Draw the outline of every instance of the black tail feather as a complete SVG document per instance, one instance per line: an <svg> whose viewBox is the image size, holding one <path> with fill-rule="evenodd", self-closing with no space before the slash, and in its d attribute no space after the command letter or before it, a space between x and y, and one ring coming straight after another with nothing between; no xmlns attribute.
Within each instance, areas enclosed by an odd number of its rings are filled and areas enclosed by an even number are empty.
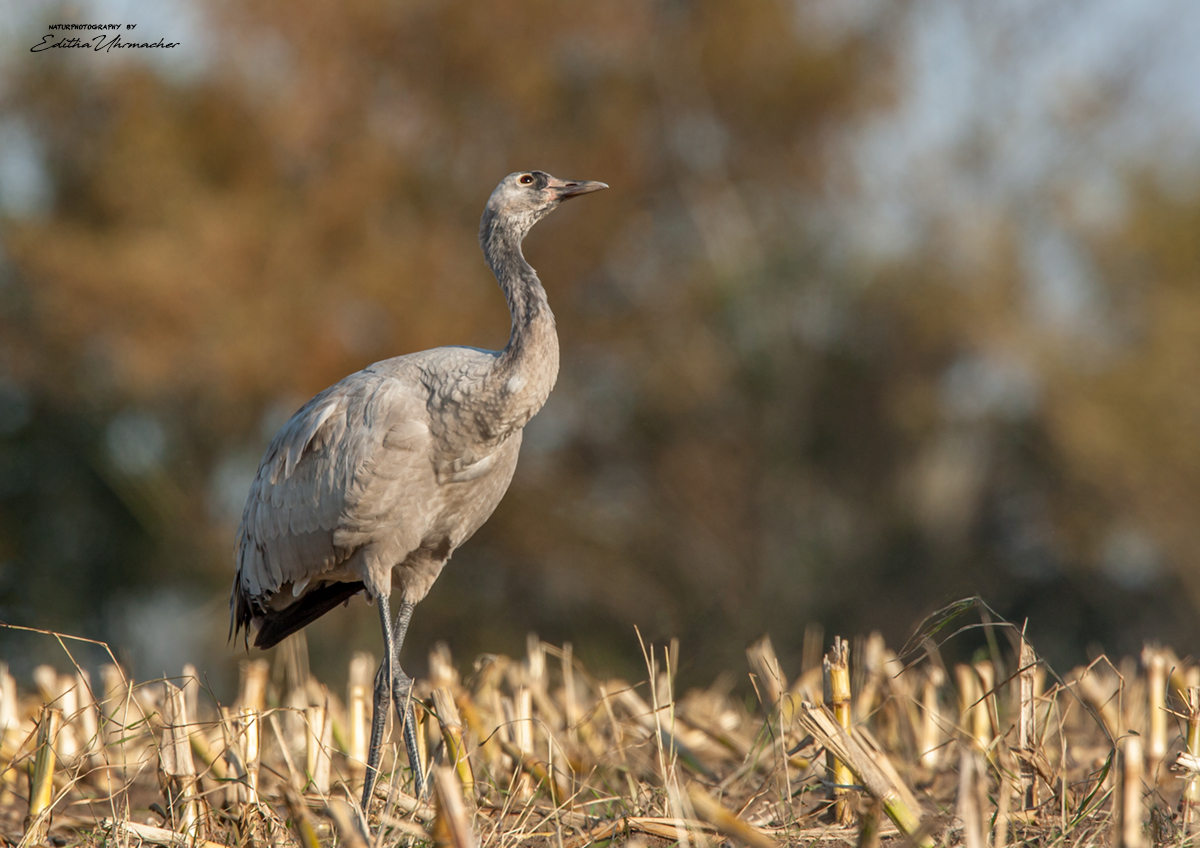
<svg viewBox="0 0 1200 848"><path fill-rule="evenodd" d="M267 610L262 619L262 623L255 638L255 646L262 649L271 648L289 635L304 627L365 588L361 581L348 582L334 582L319 586L307 592L293 604L279 611Z"/></svg>

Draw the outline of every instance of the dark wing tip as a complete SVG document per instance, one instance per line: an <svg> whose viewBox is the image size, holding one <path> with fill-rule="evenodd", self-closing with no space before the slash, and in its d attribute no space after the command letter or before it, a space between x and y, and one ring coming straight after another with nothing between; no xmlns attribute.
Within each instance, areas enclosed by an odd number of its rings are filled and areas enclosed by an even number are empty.
<svg viewBox="0 0 1200 848"><path fill-rule="evenodd" d="M364 584L360 581L347 582L335 582L317 586L304 593L296 602L281 610L264 610L261 624L255 638L254 646L261 649L273 647L289 635L299 630L364 589ZM247 618L246 628L248 633L249 623Z"/></svg>
<svg viewBox="0 0 1200 848"><path fill-rule="evenodd" d="M240 589L240 580L235 579L230 599L230 625L227 640L232 643L239 634L243 634L244 646L247 651L249 647L248 639L253 615L249 598Z"/></svg>

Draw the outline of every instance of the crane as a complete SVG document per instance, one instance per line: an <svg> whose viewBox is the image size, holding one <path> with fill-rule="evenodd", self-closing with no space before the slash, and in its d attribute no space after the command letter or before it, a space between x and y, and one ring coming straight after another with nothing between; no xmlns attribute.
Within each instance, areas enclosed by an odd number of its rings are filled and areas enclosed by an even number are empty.
<svg viewBox="0 0 1200 848"><path fill-rule="evenodd" d="M383 360L347 377L313 397L280 429L266 450L248 495L237 537L236 572L231 597L231 637L256 628L254 646L267 649L361 592L377 605L385 648L372 693L374 708L362 807L367 812L378 770L385 722L392 703L400 723L418 797L425 791L411 700L412 679L400 667L399 656L415 604L425 597L450 556L488 519L502 498L514 474L524 427L541 408L555 384L560 361L554 318L538 275L522 255L522 241L532 227L565 200L609 187L600 181L564 181L537 170L513 173L503 179L489 197L480 224L479 243L507 301L513 323L507 345L499 352L459 346L437 348ZM399 607L393 624L390 598L398 593Z"/></svg>

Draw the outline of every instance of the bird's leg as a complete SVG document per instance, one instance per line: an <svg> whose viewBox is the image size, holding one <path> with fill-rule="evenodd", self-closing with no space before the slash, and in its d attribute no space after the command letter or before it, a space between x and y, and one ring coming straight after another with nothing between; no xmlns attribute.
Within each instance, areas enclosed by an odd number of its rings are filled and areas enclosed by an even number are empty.
<svg viewBox="0 0 1200 848"><path fill-rule="evenodd" d="M404 600L399 607L394 628L394 649L393 666L395 673L392 679L393 700L402 728L409 761L413 772L415 793L418 798L423 797L426 787L419 751L415 715L411 701L413 680L402 670L399 660L399 656L412 614L414 605Z"/></svg>
<svg viewBox="0 0 1200 848"><path fill-rule="evenodd" d="M384 641L384 656L376 676L374 689L372 726L362 800L363 816L367 814L375 782L378 775L378 768L381 756L381 746L389 709L389 700L392 694L394 643L389 601L385 596L377 597Z"/></svg>

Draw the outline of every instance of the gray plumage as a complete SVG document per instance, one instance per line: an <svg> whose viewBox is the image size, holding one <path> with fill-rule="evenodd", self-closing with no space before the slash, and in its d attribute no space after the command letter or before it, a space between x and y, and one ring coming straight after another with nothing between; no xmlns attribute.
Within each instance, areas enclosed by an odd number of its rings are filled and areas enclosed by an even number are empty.
<svg viewBox="0 0 1200 848"><path fill-rule="evenodd" d="M231 600L231 629L235 633L257 626L256 646L267 648L361 590L381 602L385 644L390 641L386 600L397 592L403 613L424 598L452 553L487 520L505 493L515 470L524 426L545 402L558 376L559 352L554 319L536 273L523 256L520 244L532 226L565 199L607 187L603 183L562 181L535 170L510 174L491 194L482 217L479 238L486 259L505 294L512 317L511 339L502 351L444 347L384 360L349 376L312 398L284 425L266 450L246 503L237 539L237 570ZM398 642L385 658L376 686L377 719L381 686L396 687L389 665L399 650Z"/></svg>

